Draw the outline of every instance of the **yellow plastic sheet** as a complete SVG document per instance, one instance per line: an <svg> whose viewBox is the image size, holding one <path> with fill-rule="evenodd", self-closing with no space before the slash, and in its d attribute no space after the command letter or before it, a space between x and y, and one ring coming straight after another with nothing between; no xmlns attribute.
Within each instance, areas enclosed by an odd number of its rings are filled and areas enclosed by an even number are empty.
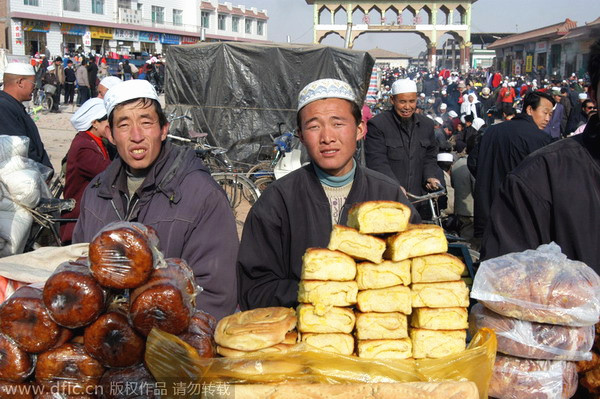
<svg viewBox="0 0 600 399"><path fill-rule="evenodd" d="M299 344L292 350L285 353L263 354L241 359L223 358L204 359L199 357L193 348L173 335L154 329L148 337L145 357L147 366L159 383L167 387L164 398L178 398L175 387L214 383L247 384L274 383L329 383L333 384L354 383L439 381L448 380L462 381L467 380L475 382L479 390L481 399L487 398L488 386L492 374L497 345L496 336L493 330L483 328L477 332L464 352L438 359L379 360L370 360L318 351L312 347ZM197 395L189 391L185 394L185 398L200 398L200 391Z"/></svg>

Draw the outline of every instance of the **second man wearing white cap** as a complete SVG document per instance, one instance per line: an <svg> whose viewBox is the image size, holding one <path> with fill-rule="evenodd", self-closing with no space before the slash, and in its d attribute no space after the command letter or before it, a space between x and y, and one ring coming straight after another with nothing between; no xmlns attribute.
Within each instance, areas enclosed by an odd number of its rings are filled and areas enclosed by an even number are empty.
<svg viewBox="0 0 600 399"><path fill-rule="evenodd" d="M378 115L368 122L368 136L365 142L365 151L367 167L382 173L395 180L409 192L415 195L422 195L427 190L432 191L441 187L442 172L437 164L437 158L438 148L435 140L433 123L429 118L415 113L417 102L417 90L415 82L409 79L403 79L393 82L391 99L393 108Z"/></svg>

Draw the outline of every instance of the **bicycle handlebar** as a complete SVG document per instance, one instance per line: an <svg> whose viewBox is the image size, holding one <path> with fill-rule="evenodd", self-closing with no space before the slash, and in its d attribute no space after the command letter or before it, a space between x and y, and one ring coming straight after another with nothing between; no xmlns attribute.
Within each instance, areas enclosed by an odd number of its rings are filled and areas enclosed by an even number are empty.
<svg viewBox="0 0 600 399"><path fill-rule="evenodd" d="M416 203L429 200L438 198L446 194L446 190L443 188L439 189L441 190L436 191L420 196L415 195L408 192L406 193L408 198L410 199L412 203Z"/></svg>

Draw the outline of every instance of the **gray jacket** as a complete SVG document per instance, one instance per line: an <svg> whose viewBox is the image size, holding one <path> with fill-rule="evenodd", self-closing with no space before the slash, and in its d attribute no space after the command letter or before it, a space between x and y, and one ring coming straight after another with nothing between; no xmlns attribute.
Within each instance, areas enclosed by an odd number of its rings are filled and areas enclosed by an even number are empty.
<svg viewBox="0 0 600 399"><path fill-rule="evenodd" d="M158 158L141 186L130 200L128 193L124 164L119 158L115 159L106 170L91 181L82 198L80 215L73 234L73 243L91 241L100 229L110 222L121 220L139 222L153 227L159 233L160 249L166 257L177 257L186 260L194 270L197 283L204 289L197 299L197 306L219 319L234 312L237 304L236 288L237 284L235 265L239 242L234 218L225 195L194 151L165 143Z"/></svg>

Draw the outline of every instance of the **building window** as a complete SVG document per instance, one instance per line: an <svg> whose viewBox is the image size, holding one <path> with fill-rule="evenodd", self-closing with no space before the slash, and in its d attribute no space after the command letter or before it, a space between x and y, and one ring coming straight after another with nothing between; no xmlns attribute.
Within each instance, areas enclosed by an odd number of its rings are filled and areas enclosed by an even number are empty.
<svg viewBox="0 0 600 399"><path fill-rule="evenodd" d="M104 14L104 0L92 0L92 13L95 14Z"/></svg>
<svg viewBox="0 0 600 399"><path fill-rule="evenodd" d="M226 30L226 15L222 14L219 14L218 17L218 29L221 30Z"/></svg>
<svg viewBox="0 0 600 399"><path fill-rule="evenodd" d="M257 35L261 35L260 36L264 35L264 21L257 21Z"/></svg>
<svg viewBox="0 0 600 399"><path fill-rule="evenodd" d="M39 1L37 0L24 0L24 5L37 6L39 6Z"/></svg>
<svg viewBox="0 0 600 399"><path fill-rule="evenodd" d="M205 28L209 28L209 13L204 11L202 11L201 14L201 26Z"/></svg>
<svg viewBox="0 0 600 399"><path fill-rule="evenodd" d="M232 31L235 32L239 32L239 25L240 19L241 18L233 16L235 17L232 17Z"/></svg>
<svg viewBox="0 0 600 399"><path fill-rule="evenodd" d="M251 34L252 32L252 20L248 19L246 19L245 22L245 33L247 34Z"/></svg>
<svg viewBox="0 0 600 399"><path fill-rule="evenodd" d="M79 0L63 0L63 10L66 11L72 11L79 12L80 8L79 4Z"/></svg>
<svg viewBox="0 0 600 399"><path fill-rule="evenodd" d="M181 10L174 9L173 12L173 25L179 26L183 25L183 11Z"/></svg>
<svg viewBox="0 0 600 399"><path fill-rule="evenodd" d="M160 24L164 24L164 7L152 6L152 22L155 23Z"/></svg>

